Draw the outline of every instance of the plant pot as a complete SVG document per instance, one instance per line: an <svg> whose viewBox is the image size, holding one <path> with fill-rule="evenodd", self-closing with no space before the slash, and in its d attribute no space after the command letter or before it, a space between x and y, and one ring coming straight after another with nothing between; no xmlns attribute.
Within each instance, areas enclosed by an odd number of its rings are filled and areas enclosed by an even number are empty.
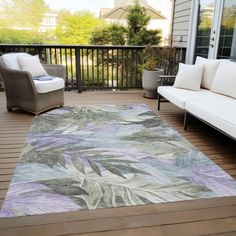
<svg viewBox="0 0 236 236"><path fill-rule="evenodd" d="M153 71L143 70L142 80L142 84L143 88L145 91L144 97L149 98L157 98L157 84L158 76L163 74L164 72L164 70L162 69L157 69Z"/></svg>

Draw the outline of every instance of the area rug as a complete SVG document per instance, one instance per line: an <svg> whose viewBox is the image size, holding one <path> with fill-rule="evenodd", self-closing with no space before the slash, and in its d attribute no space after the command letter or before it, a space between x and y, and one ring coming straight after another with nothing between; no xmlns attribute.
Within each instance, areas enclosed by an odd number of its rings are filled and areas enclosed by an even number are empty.
<svg viewBox="0 0 236 236"><path fill-rule="evenodd" d="M81 210L88 209L119 207L207 198L229 196L236 195L236 181L199 151L177 132L158 116L153 113L146 105L140 104L116 105L69 107L65 107L51 111L34 118L32 126L23 149L5 200L0 213L0 217L9 217Z"/></svg>

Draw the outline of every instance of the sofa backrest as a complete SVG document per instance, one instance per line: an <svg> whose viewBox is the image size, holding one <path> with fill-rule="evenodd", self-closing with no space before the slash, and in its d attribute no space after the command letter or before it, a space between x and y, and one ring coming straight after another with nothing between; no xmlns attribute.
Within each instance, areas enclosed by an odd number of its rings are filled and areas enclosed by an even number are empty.
<svg viewBox="0 0 236 236"><path fill-rule="evenodd" d="M211 87L211 91L214 92L222 94L227 96L232 97L236 99L236 62L234 62L227 60L221 60L220 62L217 70Z"/></svg>
<svg viewBox="0 0 236 236"><path fill-rule="evenodd" d="M210 89L216 73L218 66L220 62L220 60L212 59L208 59L201 57L198 56L196 59L196 65L204 65L204 69L201 83L201 87L206 89Z"/></svg>

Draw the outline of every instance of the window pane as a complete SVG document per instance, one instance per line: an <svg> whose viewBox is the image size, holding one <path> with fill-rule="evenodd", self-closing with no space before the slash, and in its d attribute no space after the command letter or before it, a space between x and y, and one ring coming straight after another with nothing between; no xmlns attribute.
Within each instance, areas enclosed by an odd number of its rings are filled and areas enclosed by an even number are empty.
<svg viewBox="0 0 236 236"><path fill-rule="evenodd" d="M199 9L198 23L196 40L195 51L195 57L197 56L201 56L206 58L208 57L209 45L211 30L215 5L215 0L200 0Z"/></svg>
<svg viewBox="0 0 236 236"><path fill-rule="evenodd" d="M220 35L220 38L218 52L218 58L229 58L236 59L236 0L225 0L222 19Z"/></svg>

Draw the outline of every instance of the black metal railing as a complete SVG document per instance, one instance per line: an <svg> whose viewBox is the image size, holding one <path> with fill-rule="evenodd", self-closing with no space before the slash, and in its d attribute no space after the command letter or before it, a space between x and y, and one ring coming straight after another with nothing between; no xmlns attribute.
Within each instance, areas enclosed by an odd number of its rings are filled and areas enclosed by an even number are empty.
<svg viewBox="0 0 236 236"><path fill-rule="evenodd" d="M76 89L80 92L91 89L95 90L112 89L119 89L142 88L142 71L141 67L143 60L142 55L145 48L144 46L89 46L67 45L14 45L0 44L0 55L9 52L26 52L34 55L38 54L43 63L56 64L64 65L66 69L66 89L69 90ZM161 66L165 71L166 74L175 74L179 63L185 61L185 48L168 48L171 50L172 54L171 58L164 60ZM160 46L160 51L163 50Z"/></svg>

